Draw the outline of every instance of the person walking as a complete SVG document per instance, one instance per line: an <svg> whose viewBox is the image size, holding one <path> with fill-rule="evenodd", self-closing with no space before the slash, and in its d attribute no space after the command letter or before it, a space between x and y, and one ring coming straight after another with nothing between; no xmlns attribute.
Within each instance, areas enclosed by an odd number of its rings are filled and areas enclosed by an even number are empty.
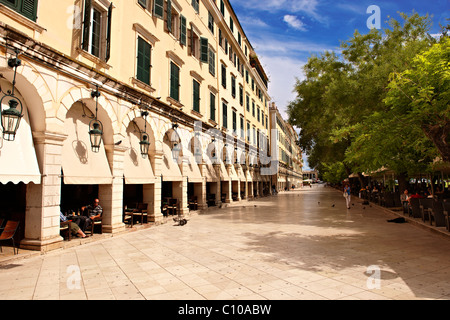
<svg viewBox="0 0 450 320"><path fill-rule="evenodd" d="M351 195L351 190L349 185L347 183L344 188L344 192L343 194L344 198L345 196L346 202L347 209L350 209Z"/></svg>

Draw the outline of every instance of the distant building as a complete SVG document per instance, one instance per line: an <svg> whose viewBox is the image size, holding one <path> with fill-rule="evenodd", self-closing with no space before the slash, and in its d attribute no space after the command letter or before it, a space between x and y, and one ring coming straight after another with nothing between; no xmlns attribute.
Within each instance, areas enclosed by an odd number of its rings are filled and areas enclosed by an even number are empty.
<svg viewBox="0 0 450 320"><path fill-rule="evenodd" d="M303 177L304 181L309 180L311 180L313 182L317 182L319 180L318 175L318 171L314 170L304 170L303 173Z"/></svg>
<svg viewBox="0 0 450 320"><path fill-rule="evenodd" d="M272 185L275 185L278 191L292 188L293 185L296 188L303 186L303 177L302 172L303 164L301 148L296 144L299 139L298 135L292 126L283 119L275 103L272 103L270 107L270 121L271 135L277 135L275 136L271 136L271 142L273 145L276 140L276 147L272 146L272 159L277 159L278 163L277 173L272 176Z"/></svg>

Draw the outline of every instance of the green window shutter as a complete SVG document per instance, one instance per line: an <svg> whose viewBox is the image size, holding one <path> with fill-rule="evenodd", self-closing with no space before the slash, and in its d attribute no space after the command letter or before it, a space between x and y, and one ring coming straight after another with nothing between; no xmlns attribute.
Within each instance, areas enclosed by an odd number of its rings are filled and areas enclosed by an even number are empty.
<svg viewBox="0 0 450 320"><path fill-rule="evenodd" d="M142 7L147 8L147 0L138 0L138 2Z"/></svg>
<svg viewBox="0 0 450 320"><path fill-rule="evenodd" d="M153 13L155 16L161 19L164 19L164 0L154 0Z"/></svg>
<svg viewBox="0 0 450 320"><path fill-rule="evenodd" d="M110 58L111 54L111 38L112 18L112 14L113 4L111 3L108 9L107 25L107 29L106 48L105 60L107 63Z"/></svg>
<svg viewBox="0 0 450 320"><path fill-rule="evenodd" d="M86 51L88 51L89 47L89 33L90 29L91 11L92 6L91 1L92 0L85 0L85 8L83 26L83 36L82 49Z"/></svg>
<svg viewBox="0 0 450 320"><path fill-rule="evenodd" d="M177 101L179 101L179 67L172 62L171 63L171 69L170 88L170 97L176 100Z"/></svg>
<svg viewBox="0 0 450 320"><path fill-rule="evenodd" d="M199 0L192 0L192 5L194 9L198 14L199 11Z"/></svg>
<svg viewBox="0 0 450 320"><path fill-rule="evenodd" d="M36 21L37 15L37 10L38 0L22 0L20 11L23 15L31 20Z"/></svg>
<svg viewBox="0 0 450 320"><path fill-rule="evenodd" d="M182 14L180 17L180 44L182 45L186 45L187 43L187 30L186 19Z"/></svg>
<svg viewBox="0 0 450 320"><path fill-rule="evenodd" d="M151 45L146 42L146 41L139 37L138 38L138 46L137 69L137 79L149 85L150 85L150 70L151 66L150 62L151 52Z"/></svg>
<svg viewBox="0 0 450 320"><path fill-rule="evenodd" d="M172 33L172 11L171 0L167 0L167 16L166 23L167 29L169 33Z"/></svg>
<svg viewBox="0 0 450 320"><path fill-rule="evenodd" d="M203 37L201 37L200 40L200 61L206 63L208 63L208 53L209 49L208 44L208 39Z"/></svg>
<svg viewBox="0 0 450 320"><path fill-rule="evenodd" d="M237 97L236 96L236 79L233 75L231 78L231 93L233 98Z"/></svg>
<svg viewBox="0 0 450 320"><path fill-rule="evenodd" d="M193 110L197 112L200 112L200 84L195 80L193 80Z"/></svg>
<svg viewBox="0 0 450 320"><path fill-rule="evenodd" d="M221 0L220 6L220 10L223 16L225 16L225 5L223 0Z"/></svg>
<svg viewBox="0 0 450 320"><path fill-rule="evenodd" d="M211 74L211 75L215 76L215 54L213 50L211 49L209 49L209 62L208 60L209 66L209 71Z"/></svg>
<svg viewBox="0 0 450 320"><path fill-rule="evenodd" d="M215 109L216 111L215 104L215 95L212 93L210 93L210 119L214 121L215 121Z"/></svg>
<svg viewBox="0 0 450 320"><path fill-rule="evenodd" d="M228 128L227 110L227 106L224 102L223 105L223 126L224 128Z"/></svg>
<svg viewBox="0 0 450 320"><path fill-rule="evenodd" d="M225 89L226 87L226 68L224 64L221 65L221 69L222 85Z"/></svg>

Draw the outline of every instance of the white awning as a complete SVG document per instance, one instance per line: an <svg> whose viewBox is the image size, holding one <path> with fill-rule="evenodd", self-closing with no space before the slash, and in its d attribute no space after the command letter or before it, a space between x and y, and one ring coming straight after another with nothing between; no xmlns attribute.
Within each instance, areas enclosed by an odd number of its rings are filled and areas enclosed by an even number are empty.
<svg viewBox="0 0 450 320"><path fill-rule="evenodd" d="M252 182L253 180L253 178L250 172L250 170L247 170L246 175L246 179L248 182Z"/></svg>
<svg viewBox="0 0 450 320"><path fill-rule="evenodd" d="M231 165L230 176L231 180L234 181L239 181L239 177L234 166L235 165Z"/></svg>
<svg viewBox="0 0 450 320"><path fill-rule="evenodd" d="M246 177L244 171L242 167L240 167L237 171L239 179L242 181L240 182L244 182L246 181Z"/></svg>
<svg viewBox="0 0 450 320"><path fill-rule="evenodd" d="M89 184L93 185L98 184L112 184L112 177L103 142L98 153L93 152L91 148L89 132L89 124L90 118L82 116L83 112L81 103L75 103L68 112L64 123L68 137L63 144L62 165L65 184L77 184L84 185Z"/></svg>
<svg viewBox="0 0 450 320"><path fill-rule="evenodd" d="M188 182L193 183L199 183L203 182L203 178L201 174L200 170L193 154L188 150L183 150L188 159L188 162L184 168L186 168L188 172L184 172L183 175L188 177Z"/></svg>
<svg viewBox="0 0 450 320"><path fill-rule="evenodd" d="M151 184L155 183L155 178L151 164L148 156L145 160L142 156L140 152L140 137L138 132L135 132L134 128L130 126L127 131L128 136L127 143L128 148L125 154L124 161L124 175L126 184Z"/></svg>
<svg viewBox="0 0 450 320"><path fill-rule="evenodd" d="M172 151L169 146L165 143L163 143L163 155L161 167L161 171L163 179L163 181L182 181L183 178L178 164L174 161Z"/></svg>
<svg viewBox="0 0 450 320"><path fill-rule="evenodd" d="M213 165L214 164L208 163L205 166L205 173L206 181L209 182L216 182L220 180L217 176L216 172Z"/></svg>
<svg viewBox="0 0 450 320"><path fill-rule="evenodd" d="M32 137L31 127L30 129L28 114L25 107L23 111L24 115L21 121L14 141L3 141L1 129L0 133L0 183L5 184L9 182L16 184L20 182L27 184L31 182L37 184L41 184L41 176ZM9 105L2 105L2 108L9 108Z"/></svg>
<svg viewBox="0 0 450 320"><path fill-rule="evenodd" d="M220 164L220 175L221 181L228 181L230 180L230 176L229 176L226 168L224 162L223 164L223 160Z"/></svg>

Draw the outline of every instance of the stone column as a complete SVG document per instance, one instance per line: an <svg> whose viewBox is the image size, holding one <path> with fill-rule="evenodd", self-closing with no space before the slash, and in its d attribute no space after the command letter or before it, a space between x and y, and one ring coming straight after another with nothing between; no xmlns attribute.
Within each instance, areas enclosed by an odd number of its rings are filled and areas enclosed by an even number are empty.
<svg viewBox="0 0 450 320"><path fill-rule="evenodd" d="M183 156L181 161L180 168L183 177L181 182L174 182L173 185L173 190L174 198L175 198L179 199L180 206L179 207L180 212L182 215L187 214L189 213L188 206L188 177L184 175L188 170L187 166L189 165L189 161L188 157L184 156Z"/></svg>
<svg viewBox="0 0 450 320"><path fill-rule="evenodd" d="M221 166L219 163L215 163L214 162L213 167L216 173L217 179L218 179L217 182L216 191L217 189L216 196L216 206L220 206L222 204L221 197L221 181L220 174Z"/></svg>
<svg viewBox="0 0 450 320"><path fill-rule="evenodd" d="M225 203L231 203L232 201L232 179L230 178L231 176L231 164L225 164L227 172L229 178L228 183L228 187L226 191L226 194Z"/></svg>
<svg viewBox="0 0 450 320"><path fill-rule="evenodd" d="M201 197L197 199L198 201L198 209L201 210L205 209L207 208L207 204L206 185L206 175L205 170L207 170L206 165L203 161L199 163L198 164L199 168L202 178L203 176L202 186Z"/></svg>
<svg viewBox="0 0 450 320"><path fill-rule="evenodd" d="M247 176L248 168L247 166L242 166L241 169L243 171L245 178L245 182L244 199L247 200L248 198L248 194L249 196L248 191L249 185Z"/></svg>
<svg viewBox="0 0 450 320"><path fill-rule="evenodd" d="M248 193L248 197L249 199L253 199L254 197L254 184L253 180L254 174L253 175L254 169L253 167L249 167L248 172L249 170L249 174L252 178L252 182L251 180L248 185L249 188Z"/></svg>
<svg viewBox="0 0 450 320"><path fill-rule="evenodd" d="M43 132L33 132L35 148L38 161L42 174L41 184L37 185L32 183L27 184L26 197L25 232L25 236L20 245L21 248L40 251L47 251L61 247L63 239L60 235L60 215L61 181L62 155L62 148L67 135L57 133Z"/></svg>
<svg viewBox="0 0 450 320"><path fill-rule="evenodd" d="M105 149L107 157L113 177L112 184L108 185L99 185L99 196L100 204L103 209L102 222L103 228L103 232L108 233L117 233L124 230L123 217L123 186L124 164L124 158L127 148L122 146L110 145L105 145Z"/></svg>
<svg viewBox="0 0 450 320"><path fill-rule="evenodd" d="M237 201L241 201L242 200L241 197L241 180L239 179L237 183L237 192L238 194ZM240 176L239 171L240 169L241 171L241 166L238 164L233 165L235 166L235 170L238 177Z"/></svg>
<svg viewBox="0 0 450 320"><path fill-rule="evenodd" d="M149 201L148 214L148 220L160 224L163 220L163 216L161 212L161 190L162 186L161 175L161 168L164 154L163 151L156 151L149 154L154 172L155 178L155 183L152 191L150 187L144 187L144 201Z"/></svg>

